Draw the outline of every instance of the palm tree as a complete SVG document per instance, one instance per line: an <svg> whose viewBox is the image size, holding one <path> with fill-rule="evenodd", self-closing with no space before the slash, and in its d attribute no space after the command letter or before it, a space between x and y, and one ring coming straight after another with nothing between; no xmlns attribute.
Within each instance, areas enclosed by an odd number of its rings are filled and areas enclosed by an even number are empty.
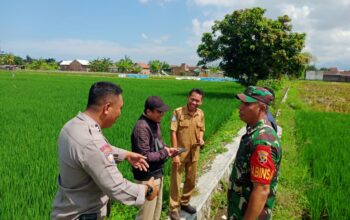
<svg viewBox="0 0 350 220"><path fill-rule="evenodd" d="M119 72L121 72L128 73L133 71L134 69L134 64L130 57L126 56L122 59L121 59L117 62L116 63L116 67L117 67Z"/></svg>
<svg viewBox="0 0 350 220"><path fill-rule="evenodd" d="M6 65L14 65L15 63L15 59L14 55L10 54L6 54L2 56L2 63Z"/></svg>
<svg viewBox="0 0 350 220"><path fill-rule="evenodd" d="M170 65L164 61L163 62L158 60L151 60L149 63L150 69L152 73L155 73L160 74L162 70L167 69L171 66Z"/></svg>

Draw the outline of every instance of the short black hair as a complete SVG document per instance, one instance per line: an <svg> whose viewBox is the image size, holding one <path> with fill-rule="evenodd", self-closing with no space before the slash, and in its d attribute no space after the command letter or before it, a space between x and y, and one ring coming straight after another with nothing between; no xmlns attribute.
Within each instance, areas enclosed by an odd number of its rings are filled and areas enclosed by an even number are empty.
<svg viewBox="0 0 350 220"><path fill-rule="evenodd" d="M192 88L188 94L188 96L191 96L193 92L194 94L194 92L202 96L203 98L204 96L204 91L201 89L197 88L193 88L193 90Z"/></svg>
<svg viewBox="0 0 350 220"><path fill-rule="evenodd" d="M117 96L121 94L122 94L122 89L117 85L113 83L109 82L105 82L101 81L102 82L97 82L92 85L89 91L89 93L87 107L88 108L92 106L94 106L104 104L105 100L106 100L107 96L111 95L115 95Z"/></svg>

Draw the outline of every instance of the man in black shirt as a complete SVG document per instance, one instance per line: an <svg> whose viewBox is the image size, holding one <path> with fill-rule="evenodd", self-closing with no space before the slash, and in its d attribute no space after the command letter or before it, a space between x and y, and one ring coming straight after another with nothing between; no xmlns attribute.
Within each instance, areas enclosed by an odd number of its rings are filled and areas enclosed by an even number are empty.
<svg viewBox="0 0 350 220"><path fill-rule="evenodd" d="M135 180L140 183L147 182L152 176L154 179L154 183L158 186L159 192L158 197L149 202L147 201L140 209L136 219L152 220L156 220L160 219L162 204L162 194L163 182L162 178L163 174L163 165L168 157L176 156L177 149L168 147L163 143L160 126L160 123L164 114L170 108L157 96L149 96L146 101L143 114L139 118L134 128L131 136L132 146L132 151L143 155L147 157L147 161L149 165L149 168L147 172L133 169L133 172Z"/></svg>

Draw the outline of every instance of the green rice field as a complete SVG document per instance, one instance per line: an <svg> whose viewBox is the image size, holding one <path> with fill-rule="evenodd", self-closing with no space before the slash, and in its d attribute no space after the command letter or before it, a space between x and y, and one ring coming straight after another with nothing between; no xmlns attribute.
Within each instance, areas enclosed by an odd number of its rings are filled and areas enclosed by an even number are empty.
<svg viewBox="0 0 350 220"><path fill-rule="evenodd" d="M310 183L304 183L306 196L308 200L308 213L304 214L312 219L350 219L349 197L350 195L350 164L349 160L350 156L350 107L349 103L350 99L350 84L342 83L308 82L298 83L300 97L306 106L296 112L296 139L297 139L300 161L307 166L310 179Z"/></svg>
<svg viewBox="0 0 350 220"><path fill-rule="evenodd" d="M350 156L350 131L349 127L350 123L350 114L315 112L306 112L302 111L297 113L297 125L298 129L297 134L299 144L300 155L303 162L309 166L309 172L312 182L306 192L310 206L310 215L312 219L349 219L350 215L349 200L350 190L348 186L350 186L350 164L349 160Z"/></svg>
<svg viewBox="0 0 350 220"><path fill-rule="evenodd" d="M237 108L239 103L234 98L234 94L243 90L241 86L235 83L222 83L210 82L145 79L126 79L109 76L75 75L65 75L57 73L11 72L0 71L0 119L2 127L0 134L1 145L0 158L0 219L48 219L50 214L52 202L57 189L56 179L58 174L57 169L57 137L63 125L80 111L84 111L87 101L87 95L91 84L97 81L109 81L119 84L123 90L124 106L122 115L113 127L103 132L112 144L130 150L130 133L135 123L143 110L144 100L151 95L159 95L173 109L185 104L188 91L194 87L202 88L206 93L202 108L206 115L206 130L205 137L208 141L225 121L229 119ZM163 137L166 143L170 143L169 133L170 117L170 112L164 116L162 124ZM131 166L125 162L117 166L127 179L132 179ZM164 172L169 173L169 165ZM116 214L114 219L122 219Z"/></svg>

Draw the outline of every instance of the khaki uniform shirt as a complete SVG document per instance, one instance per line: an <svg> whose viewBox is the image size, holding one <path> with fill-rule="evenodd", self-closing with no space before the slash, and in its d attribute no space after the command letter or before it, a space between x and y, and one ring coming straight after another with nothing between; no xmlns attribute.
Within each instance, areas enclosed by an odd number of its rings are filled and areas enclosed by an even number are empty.
<svg viewBox="0 0 350 220"><path fill-rule="evenodd" d="M178 147L185 147L186 151L180 155L180 161L189 160L198 161L199 157L199 153L200 147L194 144L199 143L199 131L205 132L205 123L203 110L199 109L192 115L190 115L188 109L187 105L182 107L177 108L173 113L171 121L171 131L176 131L177 143Z"/></svg>
<svg viewBox="0 0 350 220"><path fill-rule="evenodd" d="M61 131L58 141L59 173L58 182L58 191L55 198L51 215L52 219L76 219L82 214L96 213L99 219L106 215L106 206L109 198L116 200L128 205L142 205L145 200L145 190L143 185L132 183L124 179L117 167L115 161L119 162L123 160L127 151L113 147L109 144L101 132L100 126L92 119L83 113L79 113L76 117L67 122Z"/></svg>

